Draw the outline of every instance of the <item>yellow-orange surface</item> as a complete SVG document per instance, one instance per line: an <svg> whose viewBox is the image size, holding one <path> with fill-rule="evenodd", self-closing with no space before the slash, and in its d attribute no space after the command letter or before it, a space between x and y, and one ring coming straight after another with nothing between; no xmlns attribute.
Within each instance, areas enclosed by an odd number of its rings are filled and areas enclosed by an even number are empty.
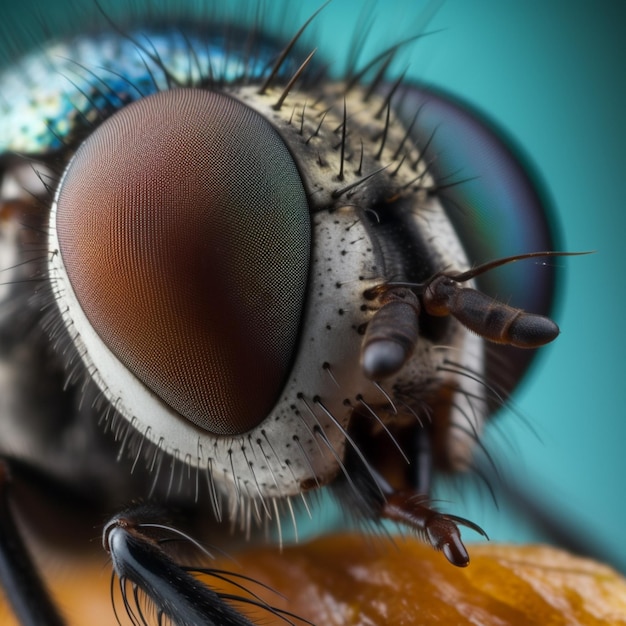
<svg viewBox="0 0 626 626"><path fill-rule="evenodd" d="M471 563L468 568L458 569L448 564L442 555L413 540L396 538L394 542L351 534L331 536L279 552L269 548L249 550L236 556L237 562L221 561L217 566L260 579L285 597L254 587L269 603L303 616L319 626L428 625L432 624L475 625L556 625L626 626L626 581L608 567L543 546L508 546L492 545L470 546ZM50 576L50 582L71 625L112 626L116 623L111 609L109 593L110 573L103 560L94 560L66 567L57 566ZM0 605L0 625L14 626L6 607ZM265 613L256 613L262 624L285 624Z"/></svg>

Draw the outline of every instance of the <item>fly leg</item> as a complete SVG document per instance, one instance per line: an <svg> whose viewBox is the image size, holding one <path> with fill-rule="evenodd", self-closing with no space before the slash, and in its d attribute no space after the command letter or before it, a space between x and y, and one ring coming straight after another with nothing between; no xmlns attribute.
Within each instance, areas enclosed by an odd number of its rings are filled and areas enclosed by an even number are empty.
<svg viewBox="0 0 626 626"><path fill-rule="evenodd" d="M18 621L24 626L62 626L64 622L32 560L17 526L10 504L10 474L6 462L0 460L0 583Z"/></svg>
<svg viewBox="0 0 626 626"><path fill-rule="evenodd" d="M405 428L396 431L386 425L383 432L372 428L372 421L357 411L350 427L350 443L346 451L343 478L336 481L335 491L344 508L358 519L370 519L378 522L388 520L402 524L412 530L427 543L444 555L454 566L463 567L469 564L469 555L462 541L459 526L465 526L486 537L485 532L477 525L466 519L437 511L431 504L432 446L428 426Z"/></svg>
<svg viewBox="0 0 626 626"><path fill-rule="evenodd" d="M172 545L173 541L182 540L203 551L205 557L212 558L199 544L182 532L162 521L162 512L152 505L139 505L113 517L106 525L103 532L103 545L111 557L114 573L118 580L124 608L134 623L146 623L144 614L146 603L140 596L140 591L153 606L160 624L165 618L179 626L254 626L252 622L232 604L260 608L283 620L287 624L310 624L291 613L272 607L246 587L246 583L255 582L245 577L207 567L192 567L181 565L174 559L167 547ZM194 573L212 577L216 581L228 581L243 595L224 593L204 583Z"/></svg>
<svg viewBox="0 0 626 626"><path fill-rule="evenodd" d="M450 563L461 568L469 564L469 555L462 541L459 526L465 526L486 537L485 533L479 526L464 518L439 512L431 507L428 500L416 492L410 491L392 491L388 495L380 511L380 518L401 523L411 528L434 548L443 553Z"/></svg>
<svg viewBox="0 0 626 626"><path fill-rule="evenodd" d="M415 431L415 442L413 458L414 470L410 475L413 489L395 490L379 476L380 486L386 496L380 514L382 518L403 524L413 529L437 550L443 552L448 561L457 566L463 567L469 563L469 556L460 536L459 525L467 527L484 536L485 532L478 526L470 521L460 517L439 512L432 508L428 495L431 490L432 468L433 463L431 438L428 429L420 428Z"/></svg>

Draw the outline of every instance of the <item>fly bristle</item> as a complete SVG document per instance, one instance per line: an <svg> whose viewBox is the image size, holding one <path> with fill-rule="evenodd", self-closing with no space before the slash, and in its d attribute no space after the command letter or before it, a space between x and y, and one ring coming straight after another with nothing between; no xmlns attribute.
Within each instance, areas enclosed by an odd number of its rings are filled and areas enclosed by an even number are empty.
<svg viewBox="0 0 626 626"><path fill-rule="evenodd" d="M343 114L342 133L340 147L341 147L340 160L340 167L339 172L337 176L337 180L342 181L344 180L344 169L345 155L347 120L347 107L346 100L344 97L343 108Z"/></svg>
<svg viewBox="0 0 626 626"><path fill-rule="evenodd" d="M390 177L395 177L398 173L405 162L407 157L407 156L406 152L401 158L398 163L397 167L390 173Z"/></svg>
<svg viewBox="0 0 626 626"><path fill-rule="evenodd" d="M412 179L403 185L402 189L404 190L409 189L413 187L417 187L417 189L422 189L422 187L419 183L424 179L427 173L427 170L424 170Z"/></svg>
<svg viewBox="0 0 626 626"><path fill-rule="evenodd" d="M384 127L382 133L380 147L375 157L376 161L380 161L384 150L388 134L389 127L390 123L390 115L391 109L390 104L387 104L387 110Z"/></svg>
<svg viewBox="0 0 626 626"><path fill-rule="evenodd" d="M429 148L434 138L437 131L437 126L435 128L426 142L424 146L422 146L419 152L419 156L417 158L413 163L412 166L413 171L418 171L420 163L424 162L426 156Z"/></svg>
<svg viewBox="0 0 626 626"><path fill-rule="evenodd" d="M390 166L386 165L371 173L350 184L335 190L331 194L331 198L336 199L347 193L349 197L353 194L349 192L354 192L354 190L372 178L380 174Z"/></svg>
<svg viewBox="0 0 626 626"><path fill-rule="evenodd" d="M166 81L167 89L181 86L169 70L165 62L155 48L151 50L141 43L128 32L121 28L103 8L97 0L94 3L106 22L110 25L113 30L134 45L140 53L144 54L162 71Z"/></svg>
<svg viewBox="0 0 626 626"><path fill-rule="evenodd" d="M361 12L359 19L354 28L349 47L348 45L349 52L346 60L344 76L344 80L349 83L354 77L360 52L366 48L366 43L375 22L375 15L371 8L366 5Z"/></svg>
<svg viewBox="0 0 626 626"><path fill-rule="evenodd" d="M374 95L384 82L388 70L395 57L395 50L384 59L382 64L376 73L373 79L366 89L362 98L362 102L366 103L370 101L372 96Z"/></svg>
<svg viewBox="0 0 626 626"><path fill-rule="evenodd" d="M370 88L363 97L364 101L371 94L383 79L386 71L397 51L402 47L426 35L420 34L406 39L386 49L377 55L372 59L360 70L349 79L346 82L345 92L347 93L359 85L363 83L366 75L381 62L383 63L382 73L380 69L372 82L377 84L374 89ZM392 59L387 61L390 56Z"/></svg>
<svg viewBox="0 0 626 626"><path fill-rule="evenodd" d="M311 52L292 76L283 90L277 101L272 108L277 111L281 108L284 102L294 85L311 61L318 48L314 48Z"/></svg>
<svg viewBox="0 0 626 626"><path fill-rule="evenodd" d="M260 88L258 92L259 95L264 95L273 83L281 68L299 39L308 26L323 9L329 4L331 0L327 0L324 4L311 15L282 50L277 59L269 75Z"/></svg>
<svg viewBox="0 0 626 626"><path fill-rule="evenodd" d="M385 97L385 98L379 109L375 115L375 119L380 119L385 109L390 107L392 99L399 87L403 84L406 73L405 69L400 75L394 82L391 88Z"/></svg>
<svg viewBox="0 0 626 626"><path fill-rule="evenodd" d="M304 135L304 128L306 109L306 102L305 102L302 107L301 119L300 128L299 134L302 136Z"/></svg>
<svg viewBox="0 0 626 626"><path fill-rule="evenodd" d="M415 123L416 123L421 110L422 110L424 105L421 105L418 109L410 123L407 127L406 131L395 152L392 158L396 160L404 147L406 142L411 136Z"/></svg>
<svg viewBox="0 0 626 626"><path fill-rule="evenodd" d="M320 122L319 123L317 127L305 142L306 144L310 144L309 143L313 138L318 136L320 132L328 111L324 111L321 116Z"/></svg>
<svg viewBox="0 0 626 626"><path fill-rule="evenodd" d="M360 141L360 152L359 165L356 171L354 172L359 176L363 175L362 174L362 170L364 155L364 146L362 138Z"/></svg>

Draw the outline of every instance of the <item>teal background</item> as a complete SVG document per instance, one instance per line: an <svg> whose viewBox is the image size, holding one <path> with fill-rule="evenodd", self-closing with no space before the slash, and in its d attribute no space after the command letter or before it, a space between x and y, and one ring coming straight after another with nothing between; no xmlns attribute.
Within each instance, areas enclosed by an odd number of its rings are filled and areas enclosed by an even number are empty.
<svg viewBox="0 0 626 626"><path fill-rule="evenodd" d="M626 572L626 500L624 496L626 424L623 395L626 349L623 302L624 238L626 207L623 196L626 139L625 2L568 0L448 0L440 3L399 0L363 2L336 0L315 21L312 37L322 57L331 60L331 71L341 73L353 29L363 12L375 14L368 42L371 54L423 29L426 15L434 14L424 29L435 32L403 52L393 68L445 88L486 112L514 138L536 167L555 206L565 248L573 251L596 250L595 255L558 260L565 269L557 316L563 334L547 348L515 398L515 412L505 411L494 423L487 442L503 469L529 498ZM504 499L498 511L483 489L474 498L473 483L440 492L447 510L470 518L486 529L493 539L522 541L542 539L536 528ZM8 25L23 12L11 34L29 31L29 22L55 7L63 22L66 6L85 6L88 2L50 2L45 10L38 2L9 3L0 3ZM321 3L316 0L285 2L287 10L305 18ZM0 27L4 51L13 46L8 27ZM71 21L78 24L80 12L72 11ZM131 2L136 11L148 3ZM292 30L293 20L289 16L287 30ZM46 24L54 32L54 21Z"/></svg>

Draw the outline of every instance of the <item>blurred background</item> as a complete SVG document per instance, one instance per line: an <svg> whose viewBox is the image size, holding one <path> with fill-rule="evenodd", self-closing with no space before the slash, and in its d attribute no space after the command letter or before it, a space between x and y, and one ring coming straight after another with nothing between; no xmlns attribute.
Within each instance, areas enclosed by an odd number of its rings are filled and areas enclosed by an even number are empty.
<svg viewBox="0 0 626 626"><path fill-rule="evenodd" d="M408 74L454 93L484 112L505 129L535 165L553 203L564 249L573 251L596 250L595 255L556 260L564 268L556 318L563 332L556 342L544 349L515 398L515 412L504 411L491 427L486 444L510 477L514 497L498 496L498 509L483 488L475 497L472 485L440 490L446 509L479 523L495 541L541 541L549 537L527 514L532 505L556 524L561 537L571 534L582 546L626 572L626 501L623 484L626 479L626 418L621 391L625 382L626 333L623 327L621 271L626 269L624 246L626 207L621 188L626 180L626 71L626 4L620 0L528 0L521 2L494 0L447 0L443 2L333 0L315 22L313 33L320 55L331 62L331 72L341 74L354 27L364 10L376 14L367 43L373 53L419 31L433 31L400 57L394 68L399 73L409 64ZM81 13L91 0L24 0L18 4L2 2L5 26L0 28L0 45L5 53L13 48L16 40L39 28L55 34L58 24L79 25ZM284 2L289 17L287 31L321 4L320 0ZM160 11L161 2L131 1L132 11ZM238 1L230 1L227 9L236 14ZM102 6L127 6L107 0ZM276 19L284 19L285 11L275 11Z"/></svg>

